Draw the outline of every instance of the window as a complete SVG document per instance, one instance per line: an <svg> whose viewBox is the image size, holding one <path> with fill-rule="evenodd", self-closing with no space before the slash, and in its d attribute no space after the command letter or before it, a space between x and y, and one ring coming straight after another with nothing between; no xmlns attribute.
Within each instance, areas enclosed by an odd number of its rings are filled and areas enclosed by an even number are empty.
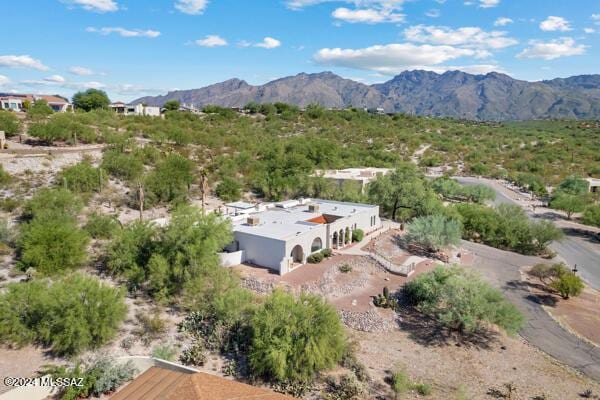
<svg viewBox="0 0 600 400"><path fill-rule="evenodd" d="M311 246L311 253L313 253L318 251L322 249L322 240L318 237L314 239Z"/></svg>

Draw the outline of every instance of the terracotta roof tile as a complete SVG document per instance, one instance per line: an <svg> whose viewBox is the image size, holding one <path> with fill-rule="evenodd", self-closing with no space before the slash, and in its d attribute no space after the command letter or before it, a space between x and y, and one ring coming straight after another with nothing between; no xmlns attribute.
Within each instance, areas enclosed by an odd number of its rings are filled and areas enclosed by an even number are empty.
<svg viewBox="0 0 600 400"><path fill-rule="evenodd" d="M265 389L249 385L202 372L192 373L180 372L158 367L151 367L110 398L116 400L293 400L294 398Z"/></svg>

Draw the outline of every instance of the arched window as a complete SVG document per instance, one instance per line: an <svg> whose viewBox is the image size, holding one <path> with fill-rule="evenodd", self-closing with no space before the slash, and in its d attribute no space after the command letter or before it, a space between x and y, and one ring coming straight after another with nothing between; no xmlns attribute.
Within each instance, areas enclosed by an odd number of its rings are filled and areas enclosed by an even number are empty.
<svg viewBox="0 0 600 400"><path fill-rule="evenodd" d="M314 239L311 246L311 253L317 252L318 251L322 249L322 242L321 238L318 237Z"/></svg>

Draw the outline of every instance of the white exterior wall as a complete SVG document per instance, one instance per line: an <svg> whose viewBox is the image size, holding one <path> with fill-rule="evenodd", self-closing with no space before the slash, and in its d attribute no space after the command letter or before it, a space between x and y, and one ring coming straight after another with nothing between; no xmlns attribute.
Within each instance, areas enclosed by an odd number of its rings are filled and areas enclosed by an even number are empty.
<svg viewBox="0 0 600 400"><path fill-rule="evenodd" d="M245 255L243 261L253 264L258 265L279 271L281 262L285 255L286 245L285 241L250 234L242 232L234 232L234 241L238 241L238 250L244 250Z"/></svg>

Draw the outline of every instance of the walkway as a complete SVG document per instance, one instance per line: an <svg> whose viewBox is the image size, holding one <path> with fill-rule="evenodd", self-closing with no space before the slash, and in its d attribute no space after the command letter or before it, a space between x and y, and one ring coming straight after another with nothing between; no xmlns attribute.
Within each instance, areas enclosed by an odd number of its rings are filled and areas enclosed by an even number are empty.
<svg viewBox="0 0 600 400"><path fill-rule="evenodd" d="M474 268L480 272L490 283L503 291L507 298L523 312L526 317L526 324L519 334L527 341L561 362L574 368L596 380L600 380L600 348L592 345L572 334L563 328L545 311L537 298L521 283L520 267L527 265L533 265L544 260L537 257L525 256L479 244L463 241L461 246L475 255Z"/></svg>

